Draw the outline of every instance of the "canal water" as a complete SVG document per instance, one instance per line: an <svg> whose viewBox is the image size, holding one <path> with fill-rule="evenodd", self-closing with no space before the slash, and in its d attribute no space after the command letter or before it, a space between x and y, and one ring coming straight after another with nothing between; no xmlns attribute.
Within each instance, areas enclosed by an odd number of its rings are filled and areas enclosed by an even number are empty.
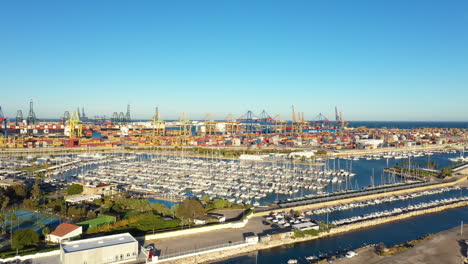
<svg viewBox="0 0 468 264"><path fill-rule="evenodd" d="M388 246L391 246L419 238L430 233L435 233L455 227L462 222L468 223L468 211L466 207L462 207L431 214L423 215L391 223L379 225L342 234L310 241L277 247L235 257L212 263L221 264L246 264L263 263L267 264L286 263L290 259L298 259L300 263L307 263L305 257L313 255L326 254L334 254L348 250L356 249L366 245L384 243Z"/></svg>

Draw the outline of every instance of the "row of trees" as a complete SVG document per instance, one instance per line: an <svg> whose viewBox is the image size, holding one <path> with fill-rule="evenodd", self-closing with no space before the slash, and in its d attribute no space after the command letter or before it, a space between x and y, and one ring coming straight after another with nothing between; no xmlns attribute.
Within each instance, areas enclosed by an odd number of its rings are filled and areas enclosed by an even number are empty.
<svg viewBox="0 0 468 264"><path fill-rule="evenodd" d="M156 230L161 228L174 227L180 225L188 225L193 223L195 219L200 219L205 217L209 211L225 208L234 208L243 209L243 206L231 203L225 200L219 199L212 200L207 196L203 196L200 201L191 199L187 199L169 209L164 205L160 203L151 203L146 199L139 199L124 197L111 199L107 197L93 201L99 207L101 212L114 215L119 219L115 224L91 229L90 232L99 232L111 230L113 228L134 227L140 230L145 231L152 229ZM174 220L163 219L163 217L169 217Z"/></svg>

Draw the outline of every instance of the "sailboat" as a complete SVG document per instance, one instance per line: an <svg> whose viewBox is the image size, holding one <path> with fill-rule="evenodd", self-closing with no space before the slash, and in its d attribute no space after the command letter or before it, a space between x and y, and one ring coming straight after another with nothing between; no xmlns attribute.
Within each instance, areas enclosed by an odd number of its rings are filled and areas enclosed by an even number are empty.
<svg viewBox="0 0 468 264"><path fill-rule="evenodd" d="M464 149L462 149L460 153L460 157L450 158L449 159L450 161L455 162L466 162L468 161L468 157L465 157L464 154Z"/></svg>

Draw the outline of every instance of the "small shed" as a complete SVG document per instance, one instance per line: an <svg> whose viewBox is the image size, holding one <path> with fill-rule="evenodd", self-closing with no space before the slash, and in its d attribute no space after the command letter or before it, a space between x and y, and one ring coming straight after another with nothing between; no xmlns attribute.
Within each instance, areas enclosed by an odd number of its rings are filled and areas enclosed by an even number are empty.
<svg viewBox="0 0 468 264"><path fill-rule="evenodd" d="M61 243L62 241L66 241L72 239L70 238L76 237L82 234L82 227L80 226L68 223L62 223L54 229L51 233L46 236L46 240L50 242L57 243Z"/></svg>

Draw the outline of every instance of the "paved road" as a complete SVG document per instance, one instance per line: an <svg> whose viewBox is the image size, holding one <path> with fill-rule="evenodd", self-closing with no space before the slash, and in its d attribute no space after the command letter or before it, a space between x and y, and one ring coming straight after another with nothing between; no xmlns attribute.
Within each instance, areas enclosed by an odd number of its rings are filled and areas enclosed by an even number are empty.
<svg viewBox="0 0 468 264"><path fill-rule="evenodd" d="M150 240L146 241L145 245L154 244L159 253L160 256L174 254L180 252L185 252L218 245L222 244L226 244L230 241L233 243L245 240L243 234L250 232L257 234L261 233L267 230L271 230L271 227L262 223L263 217L252 217L244 228L240 228L236 229L232 228L228 229L224 229L196 234L161 239L159 240Z"/></svg>
<svg viewBox="0 0 468 264"><path fill-rule="evenodd" d="M31 263L34 264L59 264L60 262L60 255L54 255L56 256L43 257L35 259L33 259Z"/></svg>

